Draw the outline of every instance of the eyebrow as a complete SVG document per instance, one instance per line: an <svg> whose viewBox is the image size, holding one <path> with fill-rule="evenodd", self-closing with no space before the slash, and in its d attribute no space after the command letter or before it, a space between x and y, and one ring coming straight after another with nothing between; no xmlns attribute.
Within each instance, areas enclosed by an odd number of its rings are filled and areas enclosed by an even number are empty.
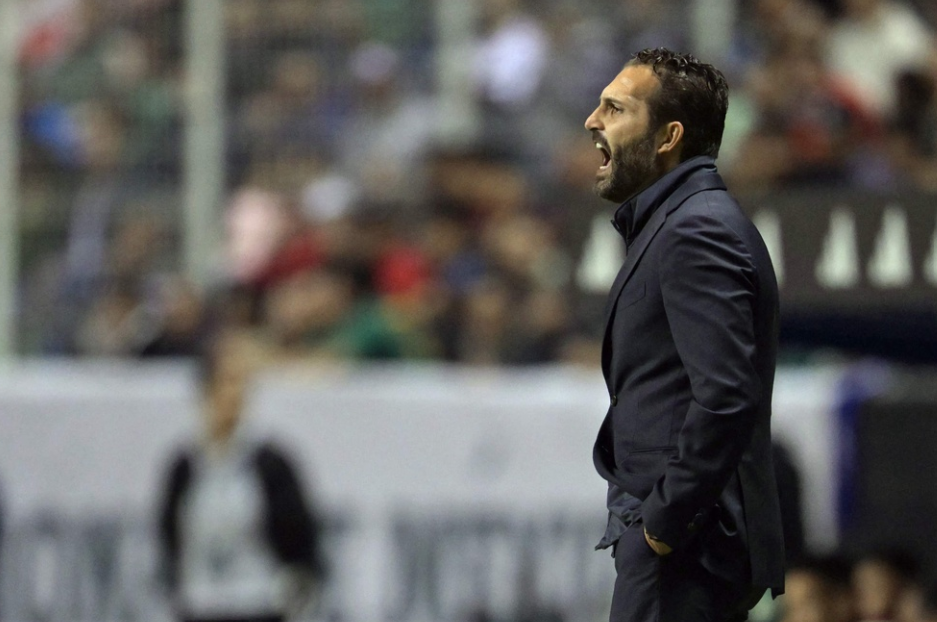
<svg viewBox="0 0 937 622"><path fill-rule="evenodd" d="M626 106L629 103L621 99L614 97L604 95L600 97L600 103L609 104L614 104L620 107Z"/></svg>

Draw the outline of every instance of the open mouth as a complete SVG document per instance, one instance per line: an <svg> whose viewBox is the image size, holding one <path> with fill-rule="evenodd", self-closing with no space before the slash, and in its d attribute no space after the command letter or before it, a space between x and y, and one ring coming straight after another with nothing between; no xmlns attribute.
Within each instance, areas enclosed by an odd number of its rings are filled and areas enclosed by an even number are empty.
<svg viewBox="0 0 937 622"><path fill-rule="evenodd" d="M594 146L602 152L603 160L602 164L599 170L604 170L608 168L610 164L611 160L611 155L609 149L601 141L596 141Z"/></svg>

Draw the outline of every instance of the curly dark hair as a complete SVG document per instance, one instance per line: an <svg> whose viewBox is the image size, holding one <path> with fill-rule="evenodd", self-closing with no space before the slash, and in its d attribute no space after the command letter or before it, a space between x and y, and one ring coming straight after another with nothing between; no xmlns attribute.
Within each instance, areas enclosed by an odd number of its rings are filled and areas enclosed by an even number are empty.
<svg viewBox="0 0 937 622"><path fill-rule="evenodd" d="M649 102L651 125L656 128L670 121L680 121L685 128L681 161L695 156L704 155L716 158L720 149L728 104L728 86L724 75L712 65L703 63L690 54L677 53L665 48L643 50L634 54L628 65L650 65L660 82L661 87Z"/></svg>

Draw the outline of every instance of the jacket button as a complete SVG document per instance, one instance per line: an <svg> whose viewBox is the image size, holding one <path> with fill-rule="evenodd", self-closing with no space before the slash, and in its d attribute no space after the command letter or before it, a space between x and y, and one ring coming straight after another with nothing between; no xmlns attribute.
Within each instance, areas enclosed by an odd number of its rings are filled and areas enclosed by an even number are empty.
<svg viewBox="0 0 937 622"><path fill-rule="evenodd" d="M611 407L612 406L616 406L618 402L618 396L614 394L610 396Z"/></svg>

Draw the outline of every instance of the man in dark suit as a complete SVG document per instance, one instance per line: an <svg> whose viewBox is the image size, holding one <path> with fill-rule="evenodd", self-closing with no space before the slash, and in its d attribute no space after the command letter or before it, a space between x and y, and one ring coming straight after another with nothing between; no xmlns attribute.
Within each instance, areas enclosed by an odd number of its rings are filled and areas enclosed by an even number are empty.
<svg viewBox="0 0 937 622"><path fill-rule="evenodd" d="M599 196L621 204L612 220L627 245L627 258L611 289L601 363L611 401L595 445L594 464L608 484L609 523L598 549L612 547L617 573L611 612L612 622L678 622L746 620L748 611L768 588L776 595L783 591L783 541L778 498L771 457L770 416L778 330L778 292L770 257L758 232L728 193L715 167L728 103L728 89L722 73L690 56L661 49L638 52L601 94L600 103L584 124L604 157L594 185Z"/></svg>

